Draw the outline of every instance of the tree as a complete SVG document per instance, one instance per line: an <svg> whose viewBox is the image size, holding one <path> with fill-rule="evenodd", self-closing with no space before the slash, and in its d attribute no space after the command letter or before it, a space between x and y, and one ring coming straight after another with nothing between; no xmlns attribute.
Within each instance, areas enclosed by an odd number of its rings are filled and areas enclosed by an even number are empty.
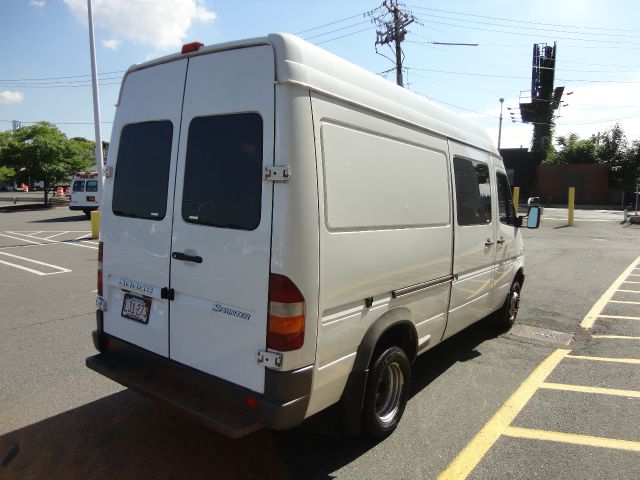
<svg viewBox="0 0 640 480"><path fill-rule="evenodd" d="M559 164L598 163L597 146L593 138L589 139L580 139L576 133L571 133L565 136L559 136L556 141L560 149L550 153L544 163L547 164Z"/></svg>
<svg viewBox="0 0 640 480"><path fill-rule="evenodd" d="M6 181L14 177L15 173L15 171L13 168L0 165L0 182Z"/></svg>
<svg viewBox="0 0 640 480"><path fill-rule="evenodd" d="M74 172L84 170L93 163L92 156L94 142L78 138L70 139L53 124L46 122L39 122L31 126L24 127L10 134L0 152L0 164L12 167L22 175L44 182L44 203L48 205L48 188L54 184L68 179Z"/></svg>

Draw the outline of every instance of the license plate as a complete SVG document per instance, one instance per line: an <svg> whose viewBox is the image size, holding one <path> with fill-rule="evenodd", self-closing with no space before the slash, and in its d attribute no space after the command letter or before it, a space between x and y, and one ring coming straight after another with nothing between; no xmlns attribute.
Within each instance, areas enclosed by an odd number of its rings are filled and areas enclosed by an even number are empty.
<svg viewBox="0 0 640 480"><path fill-rule="evenodd" d="M95 202L95 196L87 196L87 201Z"/></svg>
<svg viewBox="0 0 640 480"><path fill-rule="evenodd" d="M147 324L149 319L149 314L152 302L151 298L138 296L129 293L125 293L121 314L121 316L132 320Z"/></svg>

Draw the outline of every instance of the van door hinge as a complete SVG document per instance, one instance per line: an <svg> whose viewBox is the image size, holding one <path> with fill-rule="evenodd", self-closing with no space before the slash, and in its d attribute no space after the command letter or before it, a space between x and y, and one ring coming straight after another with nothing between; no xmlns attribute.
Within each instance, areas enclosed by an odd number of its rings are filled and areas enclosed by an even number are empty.
<svg viewBox="0 0 640 480"><path fill-rule="evenodd" d="M282 354L274 352L266 351L258 351L256 359L258 364L263 364L270 367L278 367L278 368L282 366Z"/></svg>
<svg viewBox="0 0 640 480"><path fill-rule="evenodd" d="M270 166L265 168L263 178L265 180L276 182L288 182L290 178L290 170L288 166Z"/></svg>
<svg viewBox="0 0 640 480"><path fill-rule="evenodd" d="M166 287L161 288L161 298L164 299L168 299L169 301L173 301L175 297L175 293L174 289Z"/></svg>

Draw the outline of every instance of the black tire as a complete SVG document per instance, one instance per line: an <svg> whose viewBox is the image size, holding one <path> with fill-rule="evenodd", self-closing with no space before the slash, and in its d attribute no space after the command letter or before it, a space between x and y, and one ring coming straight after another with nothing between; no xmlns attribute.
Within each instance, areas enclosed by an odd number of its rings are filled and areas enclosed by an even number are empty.
<svg viewBox="0 0 640 480"><path fill-rule="evenodd" d="M83 212L88 219L92 218L91 217L91 211L89 210L83 210Z"/></svg>
<svg viewBox="0 0 640 480"><path fill-rule="evenodd" d="M411 370L410 363L405 352L400 347L392 346L375 358L368 376L365 392L362 415L362 432L371 438L380 439L386 437L395 430L403 414L409 395L411 380Z"/></svg>
<svg viewBox="0 0 640 480"><path fill-rule="evenodd" d="M502 307L494 313L494 321L499 327L507 331L513 326L516 320L519 308L520 301L521 283L520 279L516 278L512 284L509 292Z"/></svg>

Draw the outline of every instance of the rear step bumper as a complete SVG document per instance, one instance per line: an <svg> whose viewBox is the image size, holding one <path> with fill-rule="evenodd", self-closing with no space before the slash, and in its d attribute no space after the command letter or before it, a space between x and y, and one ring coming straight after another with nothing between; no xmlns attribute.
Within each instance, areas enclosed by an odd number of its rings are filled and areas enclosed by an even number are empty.
<svg viewBox="0 0 640 480"><path fill-rule="evenodd" d="M133 390L175 407L221 434L234 438L242 437L263 427L282 429L294 427L303 421L308 405L313 370L312 366L289 372L279 372L266 369L264 396L231 383L177 363L106 334L98 330L93 332L94 342L102 353L85 359L87 367ZM247 402L247 396L257 400L252 409Z"/></svg>

